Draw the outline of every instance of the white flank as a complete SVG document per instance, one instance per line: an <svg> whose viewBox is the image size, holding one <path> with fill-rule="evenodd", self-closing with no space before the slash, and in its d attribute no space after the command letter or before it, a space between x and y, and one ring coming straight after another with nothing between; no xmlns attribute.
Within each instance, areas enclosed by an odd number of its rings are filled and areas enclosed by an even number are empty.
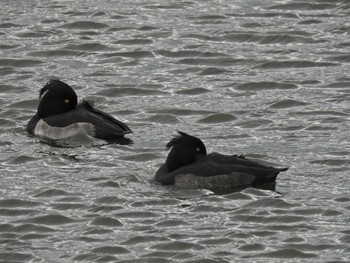
<svg viewBox="0 0 350 263"><path fill-rule="evenodd" d="M93 135L95 129L93 124L85 122L75 123L74 123L65 127L52 127L46 123L46 122L42 120L43 119L39 120L35 128L34 133L36 135L52 139L62 139L74 136L80 134L86 134Z"/></svg>

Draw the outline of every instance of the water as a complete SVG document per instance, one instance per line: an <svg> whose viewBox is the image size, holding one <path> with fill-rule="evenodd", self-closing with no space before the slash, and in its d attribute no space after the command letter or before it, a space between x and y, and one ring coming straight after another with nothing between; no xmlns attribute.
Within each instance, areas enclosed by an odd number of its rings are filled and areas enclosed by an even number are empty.
<svg viewBox="0 0 350 263"><path fill-rule="evenodd" d="M350 262L350 243L349 212L350 206L349 173L350 139L349 134L350 48L349 0L288 1L259 0L239 1L14 1L3 0L0 6L0 105L0 169L1 179L0 202L0 259L4 262ZM227 154L241 154L277 165L291 167L288 171L280 174L274 189L247 188L236 192L216 193L203 189L183 189L160 186L153 181L153 176L166 157L165 145L175 133L177 129L202 138L210 152L215 151ZM82 137L56 145L27 135L23 128L36 110L39 89L51 78L59 78L74 87L79 97L94 100L97 108L107 111L128 124L134 132L131 145L117 145Z"/></svg>

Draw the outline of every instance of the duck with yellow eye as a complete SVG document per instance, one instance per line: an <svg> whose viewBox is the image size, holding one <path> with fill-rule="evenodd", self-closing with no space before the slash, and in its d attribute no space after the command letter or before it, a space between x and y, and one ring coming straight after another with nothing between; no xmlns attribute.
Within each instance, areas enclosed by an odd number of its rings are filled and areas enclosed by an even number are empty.
<svg viewBox="0 0 350 263"><path fill-rule="evenodd" d="M174 137L166 146L171 149L165 162L156 173L155 180L165 185L175 185L183 187L197 187L209 189L238 188L261 185L274 182L279 172L287 170L289 168L276 168L264 165L241 156L233 155L225 155L217 153L213 153L207 154L205 145L199 138L189 135L183 132L178 132L179 136Z"/></svg>
<svg viewBox="0 0 350 263"><path fill-rule="evenodd" d="M40 90L39 99L39 103L37 113L32 117L27 125L26 130L30 134L55 140L68 138L80 134L86 134L99 139L108 140L116 140L121 138L125 135L133 132L127 125L108 114L93 107L89 102L85 101L78 104L78 99L76 94L72 87L65 83L59 80L51 80Z"/></svg>

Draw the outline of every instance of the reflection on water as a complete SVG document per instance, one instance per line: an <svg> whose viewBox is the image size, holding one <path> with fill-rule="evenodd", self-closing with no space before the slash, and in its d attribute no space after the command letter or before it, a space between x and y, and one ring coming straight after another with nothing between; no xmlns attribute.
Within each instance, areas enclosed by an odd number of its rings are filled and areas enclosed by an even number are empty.
<svg viewBox="0 0 350 263"><path fill-rule="evenodd" d="M349 2L341 0L304 2L295 0L283 1L203 1L150 2L141 1L101 1L92 3L88 1L3 1L0 7L0 106L0 168L1 180L0 201L0 258L5 262L68 262L72 261L113 262L249 262L348 261L350 233L348 228L349 194L349 61ZM283 164L291 168L278 176L276 184L260 188L235 189L227 192L161 186L154 182L153 176L166 157L165 145L177 129L199 136L214 151L230 154L241 154L274 164ZM79 97L95 101L96 107L113 115L130 126L132 144L118 144L82 137L55 143L28 136L23 128L36 110L39 89L51 78L59 78L73 86Z"/></svg>

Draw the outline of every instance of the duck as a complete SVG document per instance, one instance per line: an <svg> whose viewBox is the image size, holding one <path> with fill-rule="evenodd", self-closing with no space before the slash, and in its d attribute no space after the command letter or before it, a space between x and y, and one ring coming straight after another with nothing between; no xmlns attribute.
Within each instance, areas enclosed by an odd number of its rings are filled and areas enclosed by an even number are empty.
<svg viewBox="0 0 350 263"><path fill-rule="evenodd" d="M165 163L161 165L155 175L155 180L163 185L174 185L182 187L187 187L191 188L196 187L208 189L226 189L253 187L270 183L274 183L279 173L288 170L288 168L276 168L264 165L246 158L242 155L226 155L214 152L207 155L206 145L200 139L178 130L178 135L173 138L167 143L166 148L171 149L166 159Z"/></svg>
<svg viewBox="0 0 350 263"><path fill-rule="evenodd" d="M97 109L93 107L92 103L84 100L78 104L78 98L76 93L71 86L60 80L56 79L50 79L39 92L39 102L36 114L30 119L26 127L26 131L32 135L54 140L64 139L81 134L86 134L95 138L110 141L122 138L127 134L132 133L132 130L124 123L118 120L109 114Z"/></svg>

